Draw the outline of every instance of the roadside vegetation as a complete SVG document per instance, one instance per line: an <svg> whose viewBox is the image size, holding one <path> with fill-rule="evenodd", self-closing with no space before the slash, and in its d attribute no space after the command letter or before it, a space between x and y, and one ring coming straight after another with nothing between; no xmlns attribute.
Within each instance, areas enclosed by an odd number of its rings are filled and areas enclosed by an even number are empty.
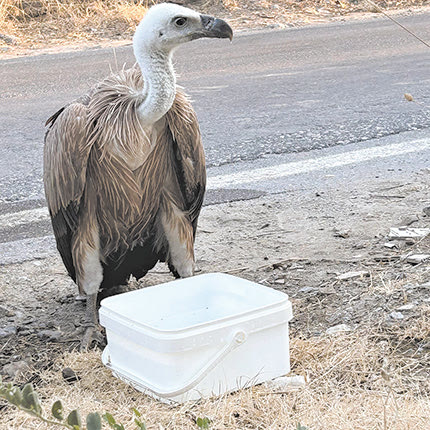
<svg viewBox="0 0 430 430"><path fill-rule="evenodd" d="M131 37L134 28L146 11L147 2L135 2L128 0L40 0L35 1L29 0L0 0L0 37L3 45L13 48L24 47L31 48L85 42L93 42L108 39L126 39Z"/></svg>
<svg viewBox="0 0 430 430"><path fill-rule="evenodd" d="M141 19L148 7L157 2L150 0L0 0L0 55L27 54L38 49L76 45L80 47L115 41L130 40L136 25ZM368 13L378 13L380 8L392 11L422 8L430 5L429 0L413 0L393 1L375 0L376 8L366 0L304 0L300 1L286 0L265 0L261 1L243 0L192 0L181 2L185 5L227 19L235 29L278 28L303 25L330 20L336 20Z"/></svg>
<svg viewBox="0 0 430 430"><path fill-rule="evenodd" d="M68 353L50 369L41 373L38 382L42 405L39 410L45 409L45 423L9 406L4 412L3 423L10 429L33 429L46 430L56 428L50 415L51 406L61 400L67 410L78 407L84 417L97 415L100 426L88 426L88 418L75 421L83 424L75 429L101 429L136 430L136 410L140 411L138 429L176 430L185 429L245 429L320 430L324 429L359 430L381 429L386 430L428 429L430 413L429 388L427 376L429 354L415 354L418 345L425 348L426 340L430 334L429 307L421 309L421 317L407 330L389 332L376 327L351 333L317 336L306 339L291 337L292 373L305 375L309 383L299 390L283 389L274 390L264 386L253 387L218 398L176 406L163 404L144 395L111 376L111 372L102 365L99 351L87 353ZM64 380L61 370L63 366L72 367L80 379L72 383ZM59 422L64 422L66 415L59 417L53 406L53 413ZM118 426L113 425L106 419L112 415ZM78 412L72 410L74 418Z"/></svg>

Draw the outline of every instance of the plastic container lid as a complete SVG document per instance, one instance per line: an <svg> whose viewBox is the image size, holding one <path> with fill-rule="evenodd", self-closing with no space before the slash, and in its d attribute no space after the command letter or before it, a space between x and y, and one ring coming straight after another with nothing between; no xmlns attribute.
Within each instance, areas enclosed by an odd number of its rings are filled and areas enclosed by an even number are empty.
<svg viewBox="0 0 430 430"><path fill-rule="evenodd" d="M289 321L292 316L291 304L286 294L241 278L221 273L211 273L178 280L106 298L101 302L100 321L105 327L133 341L144 342L147 347L158 350L171 351L188 349L223 340L230 332L229 327L239 325L248 333L254 332Z"/></svg>

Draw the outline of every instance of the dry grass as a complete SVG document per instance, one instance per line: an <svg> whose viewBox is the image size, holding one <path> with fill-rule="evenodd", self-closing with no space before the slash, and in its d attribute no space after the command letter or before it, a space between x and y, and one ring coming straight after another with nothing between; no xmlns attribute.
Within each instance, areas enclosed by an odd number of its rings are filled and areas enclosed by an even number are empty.
<svg viewBox="0 0 430 430"><path fill-rule="evenodd" d="M142 18L148 6L148 1L137 3L132 0L51 0L0 0L0 32L16 39L16 43L22 46L38 47L59 44L63 42L78 42L83 40L122 39L129 39L133 33L136 25Z"/></svg>
<svg viewBox="0 0 430 430"><path fill-rule="evenodd" d="M0 0L0 53L26 53L30 50L56 46L88 43L92 44L106 41L130 39L136 26L149 6L158 1L156 0ZM243 29L258 28L275 25L281 28L290 25L301 25L363 12L379 12L365 0L350 1L346 0L303 0L299 2L291 0L215 0L203 1L183 2L202 11L227 19L235 29ZM430 4L429 0L403 0L398 2L381 0L374 1L384 9L394 10L426 6Z"/></svg>
<svg viewBox="0 0 430 430"><path fill-rule="evenodd" d="M269 25L273 25L280 27L301 25L310 23L342 18L346 16L357 15L361 16L367 13L380 13L380 9L392 11L407 10L411 8L421 8L430 5L429 0L403 0L399 1L383 0L373 0L377 7L374 6L366 0L303 0L299 1L293 0L262 0L257 2L252 0L222 0L222 4L231 14L231 18L236 28L249 28L249 26L256 26L261 27ZM214 1L205 3L218 3Z"/></svg>
<svg viewBox="0 0 430 430"><path fill-rule="evenodd" d="M427 346L427 354L419 353L428 338L430 327L427 308L422 308L422 317L406 332L382 332L377 328L334 336L321 336L308 339L293 338L291 343L292 373L304 375L308 382L306 388L293 392L273 392L263 386L253 387L224 397L174 407L162 404L145 396L112 377L110 372L101 365L99 351L85 354L69 353L50 370L43 373L38 387L47 410L56 399L62 399L66 408L79 407L84 414L93 411L110 412L129 429L134 429L131 408L135 407L144 415L148 429L184 429L197 428L194 421L199 417L208 417L211 421L211 429L295 429L298 422L312 430L323 429L362 430L379 429L389 430L422 429L428 428L430 413L430 352ZM46 429L44 425L8 407L1 422L9 429ZM74 369L82 379L73 386L69 385L61 378L61 369L66 366ZM406 353L405 348L414 345L412 353Z"/></svg>

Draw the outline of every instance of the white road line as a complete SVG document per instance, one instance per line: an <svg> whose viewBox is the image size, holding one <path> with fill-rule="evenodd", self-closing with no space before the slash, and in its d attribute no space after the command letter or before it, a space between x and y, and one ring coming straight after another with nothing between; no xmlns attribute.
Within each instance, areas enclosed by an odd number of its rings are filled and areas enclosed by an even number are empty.
<svg viewBox="0 0 430 430"><path fill-rule="evenodd" d="M5 214L0 216L0 228L11 228L19 226L19 225L31 223L44 220L49 218L49 213L47 207L41 207L43 208L32 209L20 211L18 212Z"/></svg>
<svg viewBox="0 0 430 430"><path fill-rule="evenodd" d="M276 179L288 176L322 170L364 162L380 158L385 158L410 153L417 152L430 149L430 139L421 139L397 144L393 144L347 152L334 155L326 156L295 162L286 163L269 167L240 171L236 173L208 177L207 189L212 190L223 188L236 187L241 185ZM42 220L49 219L49 215L47 207L7 214L0 216L0 228L9 228Z"/></svg>
<svg viewBox="0 0 430 430"><path fill-rule="evenodd" d="M326 170L331 168L355 164L372 160L379 158L385 158L410 153L417 152L430 149L430 139L420 139L413 141L370 148L347 152L339 154L310 159L296 162L286 163L269 167L255 169L243 171L231 174L208 177L208 189L217 189L270 180L298 174L321 170Z"/></svg>

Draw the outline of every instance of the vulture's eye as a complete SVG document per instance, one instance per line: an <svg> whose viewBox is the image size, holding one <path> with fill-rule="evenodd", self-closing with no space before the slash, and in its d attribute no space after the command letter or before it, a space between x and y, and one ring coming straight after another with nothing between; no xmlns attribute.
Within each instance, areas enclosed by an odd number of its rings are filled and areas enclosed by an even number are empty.
<svg viewBox="0 0 430 430"><path fill-rule="evenodd" d="M187 22L187 18L183 17L179 17L174 19L174 22L177 27L183 27L185 26Z"/></svg>

